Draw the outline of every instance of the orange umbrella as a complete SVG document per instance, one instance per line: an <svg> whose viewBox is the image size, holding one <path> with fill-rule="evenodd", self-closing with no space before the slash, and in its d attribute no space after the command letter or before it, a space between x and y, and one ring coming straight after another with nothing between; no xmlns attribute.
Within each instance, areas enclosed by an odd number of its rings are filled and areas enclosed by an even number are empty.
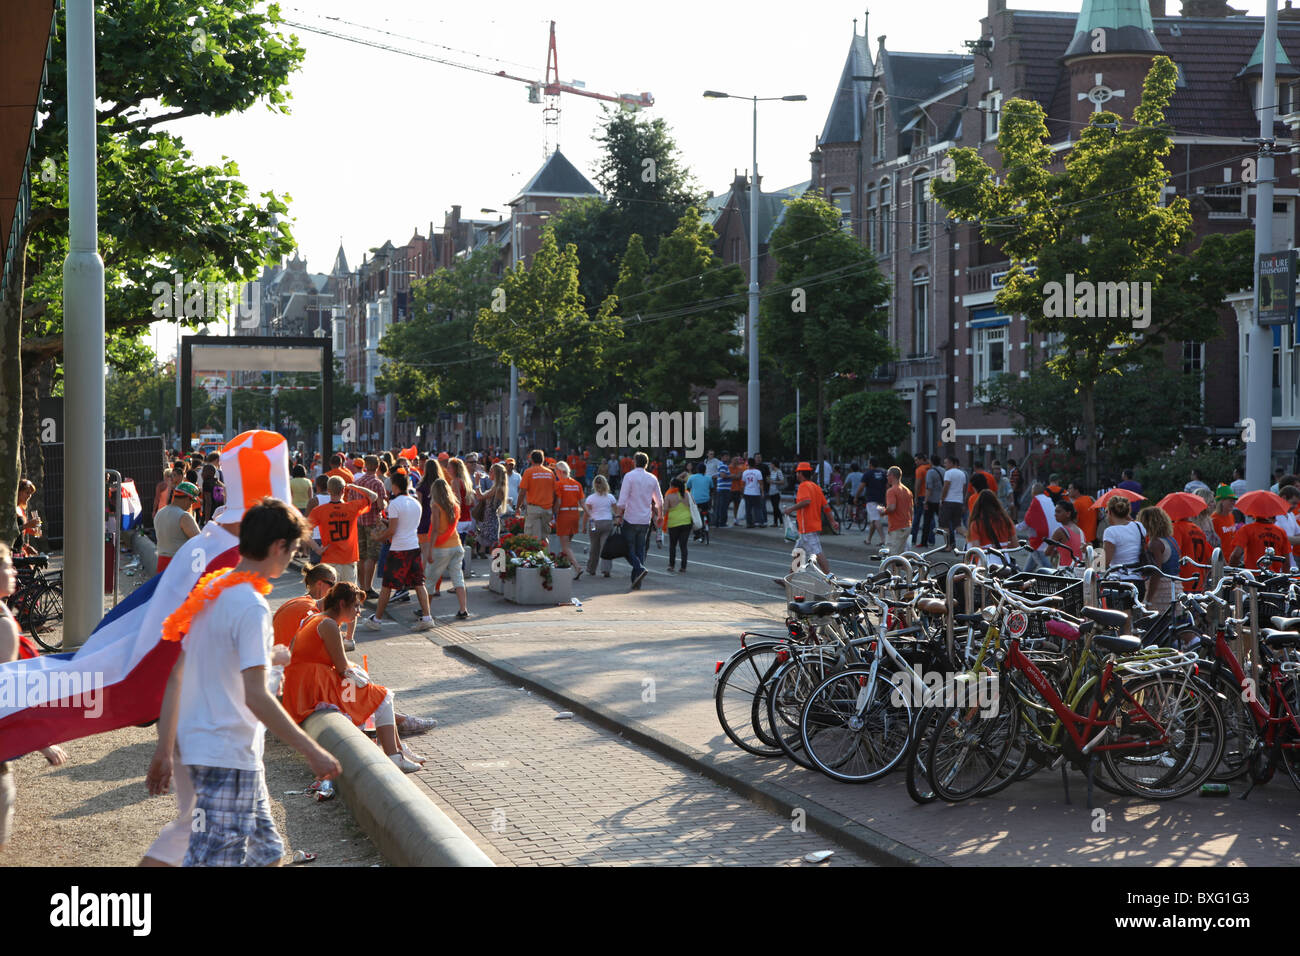
<svg viewBox="0 0 1300 956"><path fill-rule="evenodd" d="M1197 495L1185 492L1175 492L1167 495L1158 502L1157 506L1166 512L1172 520L1176 521L1185 518L1190 518L1206 510L1208 504Z"/></svg>
<svg viewBox="0 0 1300 956"><path fill-rule="evenodd" d="M1236 508L1246 515L1253 517L1274 517L1285 513L1290 510L1286 502L1281 496L1266 490L1257 490L1245 494L1237 500Z"/></svg>
<svg viewBox="0 0 1300 956"><path fill-rule="evenodd" d="M1146 500L1144 496L1138 494L1128 489L1118 488L1114 488L1104 494L1098 498L1092 507L1095 509L1105 508L1110 500L1117 496L1126 497L1130 502Z"/></svg>

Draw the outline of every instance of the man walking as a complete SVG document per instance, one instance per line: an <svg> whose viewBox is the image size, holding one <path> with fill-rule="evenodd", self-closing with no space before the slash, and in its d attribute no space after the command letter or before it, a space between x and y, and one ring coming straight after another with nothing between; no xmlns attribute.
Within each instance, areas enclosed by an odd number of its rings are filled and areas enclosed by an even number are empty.
<svg viewBox="0 0 1300 956"><path fill-rule="evenodd" d="M553 471L544 465L545 457L542 451L535 449L530 454L531 465L523 474L518 491L522 499L519 505L526 505L524 534L545 540L548 536L555 496L555 476Z"/></svg>
<svg viewBox="0 0 1300 956"><path fill-rule="evenodd" d="M888 547L891 555L896 555L905 551L912 513L913 495L902 482L902 472L898 466L893 466L887 471L888 488L886 494L885 510L888 523Z"/></svg>
<svg viewBox="0 0 1300 956"><path fill-rule="evenodd" d="M656 523L663 506L663 500L658 481L646 469L649 459L645 453L637 452L633 461L635 466L633 470L623 475L622 482L616 509L617 515L616 522L621 524L621 532L628 546L627 558L632 567L631 590L638 590L647 574L644 563L651 524Z"/></svg>
<svg viewBox="0 0 1300 956"><path fill-rule="evenodd" d="M887 543L885 527L886 523L883 511L886 502L887 482L886 472L879 467L878 458L870 457L866 471L865 469L859 491L866 502L866 513L869 531L865 543L869 548L878 531L882 545Z"/></svg>
<svg viewBox="0 0 1300 956"><path fill-rule="evenodd" d="M358 578L359 586L367 592L367 597L373 599L379 596L373 586L372 581L382 543L376 535L380 530L380 516L387 503L387 496L382 479L377 474L379 461L376 455L368 453L363 460L364 473L356 479L356 485L374 493L374 501L370 509L357 518L359 559Z"/></svg>
<svg viewBox="0 0 1300 956"><path fill-rule="evenodd" d="M762 481L762 473L757 467L755 458L750 456L747 460L748 467L741 473L746 514L746 528L765 527L765 510L763 506ZM760 523L759 518L764 519Z"/></svg>
<svg viewBox="0 0 1300 956"><path fill-rule="evenodd" d="M939 520L940 526L947 531L948 537L947 551L953 551L956 540L956 528L961 525L965 489L968 479L958 465L957 459L948 455L944 460L946 470L943 475Z"/></svg>
<svg viewBox="0 0 1300 956"><path fill-rule="evenodd" d="M911 541L914 547L921 547L924 543L924 537L922 533L922 520L925 513L926 487L926 477L931 468L928 458L924 453L918 453L915 457L916 466L914 473L914 511L911 532Z"/></svg>
<svg viewBox="0 0 1300 956"><path fill-rule="evenodd" d="M796 549L800 549L810 558L814 559L823 573L829 573L829 567L821 548L820 535L823 525L823 517L829 519L832 529L838 534L838 525L821 489L813 479L813 469L809 462L799 462L796 471L798 485L795 504L783 510L785 515L795 515L799 536L796 541Z"/></svg>
<svg viewBox="0 0 1300 956"><path fill-rule="evenodd" d="M718 528L726 528L731 494L731 474L729 468L726 464L727 454L724 450L722 462L720 461L715 473L714 492L714 508L713 527Z"/></svg>

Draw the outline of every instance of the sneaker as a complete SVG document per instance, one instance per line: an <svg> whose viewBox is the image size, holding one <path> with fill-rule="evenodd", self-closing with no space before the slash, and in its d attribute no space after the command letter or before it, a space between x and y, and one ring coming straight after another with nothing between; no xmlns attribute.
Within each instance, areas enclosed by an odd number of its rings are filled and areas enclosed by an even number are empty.
<svg viewBox="0 0 1300 956"><path fill-rule="evenodd" d="M602 572L603 577L608 578L611 576L611 572L605 571L607 572Z"/></svg>
<svg viewBox="0 0 1300 956"><path fill-rule="evenodd" d="M468 611L457 611L455 617L462 620L467 619L471 616Z"/></svg>
<svg viewBox="0 0 1300 956"><path fill-rule="evenodd" d="M413 627L414 630L419 631L425 631L435 627L435 622L432 616L425 616L417 620Z"/></svg>
<svg viewBox="0 0 1300 956"><path fill-rule="evenodd" d="M377 600L379 596L378 592L373 589L367 589L366 594L366 598L369 600Z"/></svg>
<svg viewBox="0 0 1300 956"><path fill-rule="evenodd" d="M674 565L670 564L667 569L669 573L677 571Z"/></svg>
<svg viewBox="0 0 1300 956"><path fill-rule="evenodd" d="M378 631L386 623L378 619L372 614L360 619L360 624L369 631Z"/></svg>
<svg viewBox="0 0 1300 956"><path fill-rule="evenodd" d="M638 574L634 576L631 586L631 590L639 590L643 581L649 572L644 567Z"/></svg>
<svg viewBox="0 0 1300 956"><path fill-rule="evenodd" d="M398 603L409 602L411 599L411 594L409 590L404 589L400 591L392 598L390 603Z"/></svg>
<svg viewBox="0 0 1300 956"><path fill-rule="evenodd" d="M406 773L412 773L423 769L420 764L409 759L402 753L397 753L389 755L390 760L400 769Z"/></svg>
<svg viewBox="0 0 1300 956"><path fill-rule="evenodd" d="M438 727L438 719L410 716L409 715L397 721L397 728L400 733L406 735L418 735Z"/></svg>
<svg viewBox="0 0 1300 956"><path fill-rule="evenodd" d="M413 751L403 743L400 748L402 756L411 761L422 765L427 762L428 758L419 755Z"/></svg>

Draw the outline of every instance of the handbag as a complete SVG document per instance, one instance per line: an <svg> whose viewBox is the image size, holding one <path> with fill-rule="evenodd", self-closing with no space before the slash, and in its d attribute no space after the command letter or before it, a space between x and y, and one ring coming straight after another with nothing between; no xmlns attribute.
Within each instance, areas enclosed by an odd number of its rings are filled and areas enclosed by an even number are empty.
<svg viewBox="0 0 1300 956"><path fill-rule="evenodd" d="M601 552L601 558L611 560L619 558L625 558L628 553L628 547L627 542L621 533L611 533L606 539Z"/></svg>
<svg viewBox="0 0 1300 956"><path fill-rule="evenodd" d="M784 515L784 540L788 542L794 542L798 540L799 534L796 521L791 515Z"/></svg>
<svg viewBox="0 0 1300 956"><path fill-rule="evenodd" d="M689 494L687 496L692 522L693 530L700 530L703 524L698 507L693 495Z"/></svg>

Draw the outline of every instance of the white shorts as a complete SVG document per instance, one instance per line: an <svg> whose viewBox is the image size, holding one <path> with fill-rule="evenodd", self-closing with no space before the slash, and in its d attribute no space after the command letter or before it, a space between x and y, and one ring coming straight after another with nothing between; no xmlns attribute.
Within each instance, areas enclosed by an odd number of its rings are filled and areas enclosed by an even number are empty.
<svg viewBox="0 0 1300 956"><path fill-rule="evenodd" d="M795 547L803 550L805 554L811 557L822 553L822 548L820 540L820 533L801 533L796 540Z"/></svg>
<svg viewBox="0 0 1300 956"><path fill-rule="evenodd" d="M866 513L868 521L874 522L883 520L887 517L884 513L882 504L875 502L866 502Z"/></svg>
<svg viewBox="0 0 1300 956"><path fill-rule="evenodd" d="M357 575L357 567L355 563L349 563L347 564L328 564L336 572L336 582L356 584L358 580Z"/></svg>

